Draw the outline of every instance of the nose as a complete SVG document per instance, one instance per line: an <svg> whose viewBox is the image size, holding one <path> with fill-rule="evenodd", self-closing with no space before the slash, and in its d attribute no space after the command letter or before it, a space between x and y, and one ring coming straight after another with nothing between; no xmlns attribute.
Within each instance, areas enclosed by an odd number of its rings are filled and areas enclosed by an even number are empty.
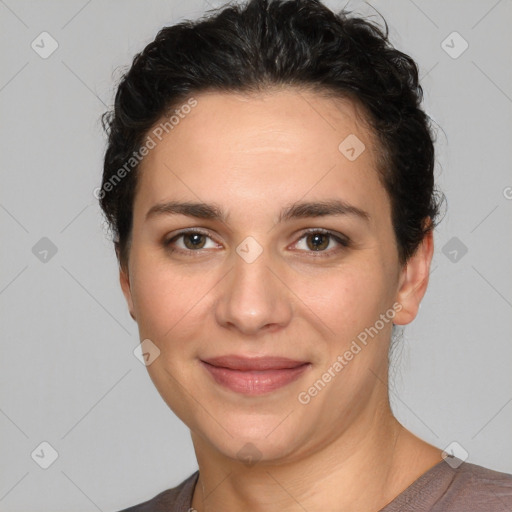
<svg viewBox="0 0 512 512"><path fill-rule="evenodd" d="M233 266L228 274L222 282L215 312L217 322L225 328L236 330L241 334L254 336L261 332L273 332L287 326L291 320L293 309L290 299L292 295L285 283L284 269L272 260L268 250L264 250L255 260L244 258L237 253L233 255Z"/></svg>

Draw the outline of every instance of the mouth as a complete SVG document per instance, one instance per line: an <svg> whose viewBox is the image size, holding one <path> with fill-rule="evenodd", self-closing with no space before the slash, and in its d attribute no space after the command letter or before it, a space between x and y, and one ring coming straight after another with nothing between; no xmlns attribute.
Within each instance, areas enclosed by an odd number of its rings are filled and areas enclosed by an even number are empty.
<svg viewBox="0 0 512 512"><path fill-rule="evenodd" d="M298 361L285 358L272 357L249 358L237 356L223 356L200 361L203 366L213 378L216 383L235 392L250 395L260 395L272 392L285 386L297 379L307 370L311 367L311 363L303 361Z"/></svg>

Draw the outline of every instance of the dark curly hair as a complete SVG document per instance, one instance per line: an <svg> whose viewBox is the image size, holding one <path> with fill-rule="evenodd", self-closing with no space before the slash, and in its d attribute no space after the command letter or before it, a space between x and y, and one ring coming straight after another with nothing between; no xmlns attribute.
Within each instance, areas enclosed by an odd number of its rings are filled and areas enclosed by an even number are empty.
<svg viewBox="0 0 512 512"><path fill-rule="evenodd" d="M309 89L340 98L350 99L362 107L379 143L378 173L382 183L389 195L400 263L405 264L428 232L436 226L442 196L434 186L434 144L430 119L420 107L424 93L419 83L417 65L411 57L395 49L388 40L389 29L385 20L385 33L376 25L345 10L336 14L317 0L251 0L242 5L230 5L196 21L187 20L160 30L155 39L134 57L131 67L123 76L118 86L113 110L102 115L103 126L108 135L108 146L105 153L102 186L95 193L113 234L117 257L122 266L127 265L131 238L133 207L137 183L137 162L134 158L153 126L180 104L187 102L191 94L207 91L252 93L283 86ZM125 166L130 160L132 169Z"/></svg>

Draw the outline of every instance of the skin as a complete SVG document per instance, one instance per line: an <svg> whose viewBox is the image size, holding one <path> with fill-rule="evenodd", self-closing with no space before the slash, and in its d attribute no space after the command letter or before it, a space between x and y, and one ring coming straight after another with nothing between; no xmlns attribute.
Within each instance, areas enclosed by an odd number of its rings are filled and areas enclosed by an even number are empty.
<svg viewBox="0 0 512 512"><path fill-rule="evenodd" d="M377 142L354 103L291 88L250 95L211 92L195 95L198 104L142 161L134 207L132 240L128 264L120 266L120 281L132 317L137 321L141 340L151 339L161 353L146 369L165 402L190 429L201 475L191 502L196 511L280 511L297 510L378 511L427 470L442 460L441 451L416 437L393 418L388 399L388 354L392 325L390 321L308 404L301 404L296 397L318 380L364 329L370 327L397 302L401 307L392 321L401 326L414 320L427 287L434 242L430 233L404 267L399 264L389 199L376 170ZM310 368L297 380L264 396L247 396L216 385L199 360L227 354L252 356L273 355L311 362ZM295 202L333 199L341 199L369 213L369 222L350 215L293 219L277 224L280 208ZM228 216L226 222L176 215L145 216L152 205L169 200L217 203ZM350 247L344 247L331 238L320 240L322 251L315 251L311 236L303 236L308 228L323 228L349 237ZM355 134L367 148L351 162L337 148L349 134ZM249 235L257 241L263 252L250 264L237 254L236 248ZM211 234L198 238L202 248L194 250L189 236L176 239L173 250L163 244L184 228L198 228ZM255 446L256 464L248 464L237 454L248 442Z"/></svg>

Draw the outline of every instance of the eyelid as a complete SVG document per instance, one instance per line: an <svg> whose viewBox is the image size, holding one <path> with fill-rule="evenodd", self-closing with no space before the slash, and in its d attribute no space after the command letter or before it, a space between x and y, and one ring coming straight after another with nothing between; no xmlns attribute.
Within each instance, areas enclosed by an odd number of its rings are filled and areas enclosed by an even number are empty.
<svg viewBox="0 0 512 512"><path fill-rule="evenodd" d="M301 233L301 240L305 235L315 233L319 233L329 235L333 238L339 239L340 243L349 244L351 240L347 236L341 233L327 229L323 228L312 227L314 228L308 228Z"/></svg>
<svg viewBox="0 0 512 512"><path fill-rule="evenodd" d="M312 257L328 257L337 254L347 248L351 246L351 240L347 236L340 233L323 228L318 228L309 228L303 231L302 232L298 240L293 244L295 245L305 237L310 234L320 233L321 234L328 235L330 239L335 241L340 247L332 249L325 251L299 251L307 254Z"/></svg>
<svg viewBox="0 0 512 512"><path fill-rule="evenodd" d="M179 231L173 234L169 238L164 239L163 243L165 247L170 247L172 242L176 241L176 240L185 235L192 233L196 234L200 234L210 238L214 242L218 243L213 236L211 232L205 229L201 228L197 228L187 228ZM194 252L201 253L201 249L196 251L183 249L173 249L180 252L184 252L189 254Z"/></svg>
<svg viewBox="0 0 512 512"><path fill-rule="evenodd" d="M313 255L315 257L328 256L351 246L351 241L347 236L340 233L323 228L313 227L302 231L298 239L292 245L296 244L309 234L313 234L318 233L330 236L335 241L343 248L333 249L326 251L306 251L300 250L298 251ZM197 233L211 238L214 242L218 243L212 235L212 233L206 229L193 227L195 228L187 228L179 231L163 242L166 248L171 246L171 243L181 237L190 233ZM205 249L192 250L179 248L172 251L177 251L185 254L196 253L200 254Z"/></svg>

